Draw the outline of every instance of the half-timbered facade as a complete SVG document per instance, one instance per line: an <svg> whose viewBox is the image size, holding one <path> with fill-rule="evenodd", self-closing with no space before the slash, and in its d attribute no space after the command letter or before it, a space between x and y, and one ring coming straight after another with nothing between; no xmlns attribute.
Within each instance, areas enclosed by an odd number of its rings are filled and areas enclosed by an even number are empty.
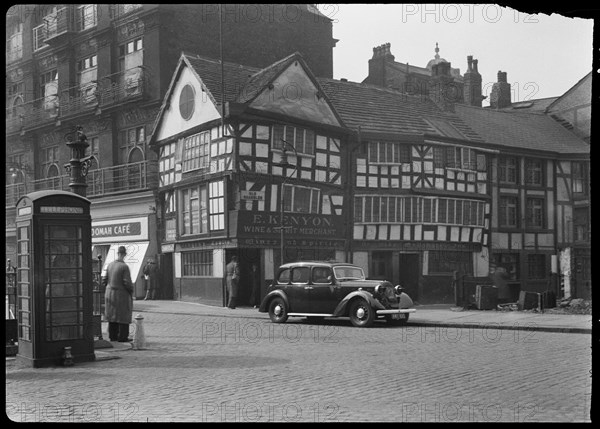
<svg viewBox="0 0 600 429"><path fill-rule="evenodd" d="M489 146L498 150L490 165L490 184L492 193L491 234L491 260L495 268L501 268L507 273L508 287L505 298L514 297L515 291L524 290L535 292L554 291L558 296L591 298L591 278L574 279L577 267L583 271L583 264L589 265L589 184L588 180L589 162L589 146L583 141L551 118L543 114L485 109L456 105L456 113L488 142Z"/></svg>
<svg viewBox="0 0 600 429"><path fill-rule="evenodd" d="M301 57L296 53L262 70L224 62L222 75L220 61L184 54L181 58L155 125L151 143L159 153L159 194L162 222L162 252L171 256L173 262L175 298L221 305L224 299L224 267L233 255L239 256L241 272L239 303L249 304L253 282L263 285L273 279L274 270L280 263L300 259L345 259L346 241L345 197L343 172L345 131L339 117ZM283 225L283 256L281 252L281 225Z"/></svg>
<svg viewBox="0 0 600 429"><path fill-rule="evenodd" d="M371 85L321 79L322 84L347 126L357 132L351 143L349 172L352 201L352 234L350 259L365 268L370 278L384 278L404 285L418 302L453 302L452 278L455 271L474 276L486 276L488 272L488 256L491 197L489 185L489 163L492 152L476 134L455 115L441 110L427 98L413 96Z"/></svg>

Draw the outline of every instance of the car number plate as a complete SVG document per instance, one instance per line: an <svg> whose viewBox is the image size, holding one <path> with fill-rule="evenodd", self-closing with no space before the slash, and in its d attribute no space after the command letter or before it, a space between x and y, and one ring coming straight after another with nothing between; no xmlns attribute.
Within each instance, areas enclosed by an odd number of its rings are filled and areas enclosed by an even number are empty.
<svg viewBox="0 0 600 429"><path fill-rule="evenodd" d="M404 313L395 313L397 314L392 314L392 319L395 320L402 320L406 319L406 314Z"/></svg>

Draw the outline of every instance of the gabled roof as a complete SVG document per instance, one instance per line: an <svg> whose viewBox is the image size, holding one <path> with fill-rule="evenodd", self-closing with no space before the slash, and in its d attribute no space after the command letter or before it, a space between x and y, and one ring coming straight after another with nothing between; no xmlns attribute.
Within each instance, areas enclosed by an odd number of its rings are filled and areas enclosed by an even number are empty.
<svg viewBox="0 0 600 429"><path fill-rule="evenodd" d="M223 79L224 85L221 84L221 64L220 60L187 53L183 53L182 56L199 78L206 86L218 106L221 104L222 93L221 89L223 86L223 94L226 101L236 101L239 95L251 76L260 71L260 69L229 62L223 62Z"/></svg>
<svg viewBox="0 0 600 429"><path fill-rule="evenodd" d="M280 60L265 68L258 71L249 77L244 86L244 90L237 97L236 101L243 103L245 103L252 100L261 93L263 89L273 82L278 75L285 70L289 64L293 59L301 59L301 55L297 52L296 52Z"/></svg>
<svg viewBox="0 0 600 429"><path fill-rule="evenodd" d="M223 67L220 60L183 52L182 53L164 98L163 103L155 120L151 138L152 143L158 125L161 121L168 102L171 96L183 67L188 66L202 84L215 106L219 110L223 100L227 102L231 101L248 105L284 71L292 62L297 61L301 64L309 79L323 96L331 108L338 121L343 124L342 118L338 115L319 82L312 73L303 59L300 53L296 52L262 69L229 62L223 62Z"/></svg>
<svg viewBox="0 0 600 429"><path fill-rule="evenodd" d="M487 109L457 104L455 108L455 113L489 144L521 149L527 149L564 154L589 154L589 147L586 143L545 114Z"/></svg>
<svg viewBox="0 0 600 429"><path fill-rule="evenodd" d="M559 97L558 97L548 106L546 110L550 111L554 105L554 104L559 103L562 99L566 98L566 97L589 79L591 79L591 72L588 73L588 74L581 79L572 87Z"/></svg>
<svg viewBox="0 0 600 429"><path fill-rule="evenodd" d="M458 134L462 135L464 139L478 142L482 142L481 138L456 115L439 109L432 100L425 96L412 95L374 85L362 83L348 82L325 78L318 78L319 82L347 126L356 131L360 125L361 132L389 134L418 135L430 134L456 138ZM457 132L445 133L442 128L433 126L432 121L425 121L430 118L439 123L443 123L445 128L452 127Z"/></svg>

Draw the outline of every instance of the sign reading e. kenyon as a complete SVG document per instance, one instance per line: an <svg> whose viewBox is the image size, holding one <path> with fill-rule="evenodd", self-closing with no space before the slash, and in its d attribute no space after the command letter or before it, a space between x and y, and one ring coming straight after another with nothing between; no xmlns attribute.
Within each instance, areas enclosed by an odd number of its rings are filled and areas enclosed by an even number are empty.
<svg viewBox="0 0 600 429"><path fill-rule="evenodd" d="M344 224L344 216L328 215L286 213L283 217L283 223L286 238L315 238L344 239L344 231L342 227ZM280 215L275 213L238 212L238 237L259 237L272 236L268 238L279 238L280 230Z"/></svg>

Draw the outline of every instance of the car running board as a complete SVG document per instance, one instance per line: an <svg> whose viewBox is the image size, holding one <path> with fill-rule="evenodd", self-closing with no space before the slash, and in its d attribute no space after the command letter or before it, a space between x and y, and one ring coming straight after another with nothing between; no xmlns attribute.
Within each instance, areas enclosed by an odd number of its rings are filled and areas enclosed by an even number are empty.
<svg viewBox="0 0 600 429"><path fill-rule="evenodd" d="M288 313L288 316L293 317L299 317L297 316L306 317L334 317L334 315L332 314L309 313Z"/></svg>

